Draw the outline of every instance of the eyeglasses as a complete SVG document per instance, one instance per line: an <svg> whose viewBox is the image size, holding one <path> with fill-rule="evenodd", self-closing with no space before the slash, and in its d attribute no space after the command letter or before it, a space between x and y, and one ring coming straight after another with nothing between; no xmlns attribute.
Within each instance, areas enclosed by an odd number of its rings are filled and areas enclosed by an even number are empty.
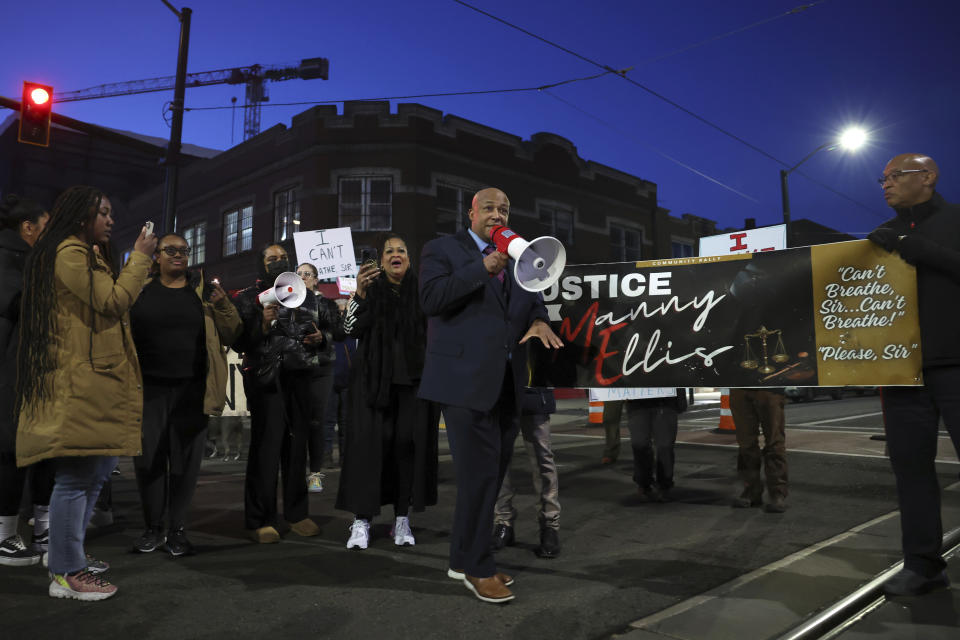
<svg viewBox="0 0 960 640"><path fill-rule="evenodd" d="M311 277L309 278L317 277L311 272L296 272L298 276L302 278L306 278Z"/></svg>
<svg viewBox="0 0 960 640"><path fill-rule="evenodd" d="M190 253L190 247L178 247L168 246L161 249L167 256L174 257L178 255L188 257Z"/></svg>
<svg viewBox="0 0 960 640"><path fill-rule="evenodd" d="M878 178L878 183L883 186L888 180L892 180L894 182L898 182L903 175L913 173L927 172L930 170L922 169L914 169L910 170L902 170L894 171L887 175Z"/></svg>

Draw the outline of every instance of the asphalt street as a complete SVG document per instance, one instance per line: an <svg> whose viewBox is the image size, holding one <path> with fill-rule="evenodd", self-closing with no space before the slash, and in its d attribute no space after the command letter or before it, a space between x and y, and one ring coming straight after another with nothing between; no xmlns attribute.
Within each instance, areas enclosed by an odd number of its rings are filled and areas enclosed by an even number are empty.
<svg viewBox="0 0 960 640"><path fill-rule="evenodd" d="M445 574L449 531L455 494L452 467L442 433L439 504L411 517L417 546L397 549L386 535L393 515L388 511L375 522L373 543L367 551L345 550L352 515L333 509L339 472L327 473L324 493L311 495L311 514L323 530L316 538L301 538L287 531L281 544L257 545L248 540L242 527L243 461L205 460L187 531L198 548L198 555L174 560L161 551L142 556L129 550L143 529L130 461L125 459L114 482L115 525L88 538L87 551L113 565L107 575L120 588L117 596L100 604L49 599L46 574L40 567L3 568L0 583L1 637L61 638L133 637L142 640L158 638L610 638L653 626L636 623L666 612L684 610L699 594L710 593L796 557L872 522L870 549L839 550L832 560L870 576L899 560L894 484L881 443L869 437L879 432L876 397L790 405L788 442L806 442L790 455L790 508L784 515L729 508L730 499L737 491L734 436L716 433L716 404L696 405L684 418L677 447L676 490L668 504L641 504L636 495L627 439L620 459L612 466L599 465L603 441L597 427L588 426L585 402L564 399L554 420L554 440L560 475L562 556L553 560L538 559L533 552L538 532L527 457L515 456L512 471L518 495L517 545L498 553L499 569L515 576L515 601L506 605L483 604ZM858 577L827 572L769 586L756 608L749 637L770 638L820 606L856 587ZM866 452L835 451L829 440L848 437L868 443ZM942 486L956 483L959 466L947 456L938 466ZM677 637L723 638L710 623ZM945 517L945 527L960 525L959 508ZM960 508L959 493L947 491L945 499Z"/></svg>

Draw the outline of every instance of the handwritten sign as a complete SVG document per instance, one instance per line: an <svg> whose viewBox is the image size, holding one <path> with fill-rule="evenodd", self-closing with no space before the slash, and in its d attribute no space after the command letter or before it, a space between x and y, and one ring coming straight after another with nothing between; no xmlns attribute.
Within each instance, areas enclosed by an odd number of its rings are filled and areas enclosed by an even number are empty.
<svg viewBox="0 0 960 640"><path fill-rule="evenodd" d="M293 234L294 242L298 263L308 262L318 269L318 278L322 280L355 275L358 271L355 258L351 231L349 227L331 229L297 232Z"/></svg>
<svg viewBox="0 0 960 640"><path fill-rule="evenodd" d="M604 401L602 402L644 399L666 397L675 397L678 389L670 387L638 388L624 388L612 387L610 388L591 388L589 391L589 399L592 401Z"/></svg>
<svg viewBox="0 0 960 640"><path fill-rule="evenodd" d="M350 295L356 292L357 286L357 281L355 277L343 276L337 278L337 284L338 290L341 295Z"/></svg>
<svg viewBox="0 0 960 640"><path fill-rule="evenodd" d="M866 240L774 251L610 264L568 266L558 283L543 293L554 330L566 344L560 351L531 347L532 386L573 387L748 387L878 385L919 385L921 364L915 270L896 255L885 252Z"/></svg>

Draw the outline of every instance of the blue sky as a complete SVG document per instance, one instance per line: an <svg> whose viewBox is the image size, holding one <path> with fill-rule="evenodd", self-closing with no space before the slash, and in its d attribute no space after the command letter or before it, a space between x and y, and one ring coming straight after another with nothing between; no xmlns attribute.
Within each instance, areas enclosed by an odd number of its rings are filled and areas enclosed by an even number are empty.
<svg viewBox="0 0 960 640"><path fill-rule="evenodd" d="M960 47L956 39L960 1L937 0L915 3L904 0L673 0L666 2L595 0L465 0L477 7L615 70L633 66L628 77L731 134L727 135L614 74L545 91L411 100L527 138L537 131L550 131L573 141L582 156L658 183L660 203L674 214L693 213L738 228L748 216L765 226L782 220L777 159L793 165L848 124L860 123L872 133L870 145L854 155L838 150L816 154L789 178L793 218L806 217L849 233L864 234L890 215L875 180L892 154L910 151L929 153L941 165L941 192L951 201L960 200ZM196 72L254 64L294 64L304 57L328 57L331 79L269 84L272 103L384 97L426 93L531 87L598 74L600 68L450 0L368 1L352 3L232 0L194 0L188 72ZM179 31L176 17L158 0L78 2L50 0L35 15L9 8L0 53L0 94L18 99L22 80L45 82L60 90L76 90L104 83L174 75ZM161 113L172 92L58 104L59 113L98 124L163 137L170 135ZM230 109L186 113L183 142L224 149L231 145ZM216 86L187 90L187 107L229 107L232 95L243 105L243 86ZM262 128L285 122L307 106L264 106ZM233 139L240 142L242 115L238 108ZM780 17L801 4L815 4L805 11ZM687 48L766 20L761 24L692 48ZM44 24L42 39L30 30Z"/></svg>

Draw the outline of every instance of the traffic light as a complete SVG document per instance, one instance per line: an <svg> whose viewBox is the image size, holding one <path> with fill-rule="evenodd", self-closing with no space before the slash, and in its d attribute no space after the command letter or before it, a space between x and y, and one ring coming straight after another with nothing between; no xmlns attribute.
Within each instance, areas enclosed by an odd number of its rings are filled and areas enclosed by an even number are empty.
<svg viewBox="0 0 960 640"><path fill-rule="evenodd" d="M49 143L53 90L50 86L24 81L20 113L20 125L18 138L20 142L46 147Z"/></svg>

